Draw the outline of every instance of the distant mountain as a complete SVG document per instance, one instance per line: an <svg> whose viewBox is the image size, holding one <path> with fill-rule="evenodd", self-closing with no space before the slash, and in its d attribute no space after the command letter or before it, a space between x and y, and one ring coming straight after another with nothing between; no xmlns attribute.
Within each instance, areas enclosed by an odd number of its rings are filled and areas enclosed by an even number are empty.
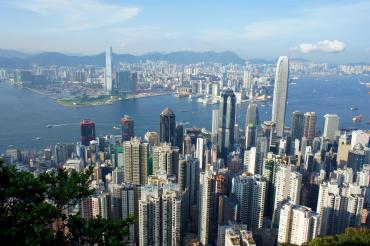
<svg viewBox="0 0 370 246"><path fill-rule="evenodd" d="M72 66L81 65L98 65L103 66L105 63L105 54L103 53L97 55L87 56L68 55L56 52L46 52L34 55L27 55L20 52L12 51L7 51L0 54L0 67L14 68L29 67L34 64L45 65ZM180 51L182 52L160 53L158 52L145 54L138 56L127 54L113 54L113 62L116 64L122 62L126 62L130 63L148 60L159 61L159 60L177 64L191 64L200 62L211 63L219 63L226 64L230 63L239 64L244 64L245 61L236 54L230 51L222 52L200 52Z"/></svg>
<svg viewBox="0 0 370 246"><path fill-rule="evenodd" d="M16 50L4 49L0 49L0 58L25 58L29 56L30 55Z"/></svg>

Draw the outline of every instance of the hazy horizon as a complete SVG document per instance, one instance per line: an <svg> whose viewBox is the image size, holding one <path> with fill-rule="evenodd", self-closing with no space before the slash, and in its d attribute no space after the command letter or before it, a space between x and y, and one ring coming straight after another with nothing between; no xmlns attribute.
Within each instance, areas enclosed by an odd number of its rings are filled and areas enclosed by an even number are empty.
<svg viewBox="0 0 370 246"><path fill-rule="evenodd" d="M54 1L36 0L16 0L12 1L0 1L0 27L5 38L0 40L0 48L24 51L34 53L55 51L59 53L92 55L100 53L108 46L112 46L116 53L127 53L137 55L153 52L196 51L232 51L245 59L255 58L270 59L283 55L317 61L342 63L355 62L370 62L370 33L368 23L370 23L370 2L366 1L330 0L325 2L317 0L307 2L287 0L276 2L272 1L252 2L236 1L232 4L224 2L198 1L175 2L167 1L156 2L152 1L87 0L83 1L59 0Z"/></svg>

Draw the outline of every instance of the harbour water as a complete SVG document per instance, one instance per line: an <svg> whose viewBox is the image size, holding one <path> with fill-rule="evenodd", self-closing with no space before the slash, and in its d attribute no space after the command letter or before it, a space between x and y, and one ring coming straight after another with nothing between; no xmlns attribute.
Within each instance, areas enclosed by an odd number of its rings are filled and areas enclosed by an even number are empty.
<svg viewBox="0 0 370 246"><path fill-rule="evenodd" d="M96 122L96 135L120 134L120 130L112 128L119 125L119 120L126 113L135 119L135 135L142 136L148 130L159 130L159 114L165 107L169 107L176 113L176 121L186 123L187 127L204 127L210 129L212 109L219 105L204 105L195 101L191 101L187 98L178 98L172 95L144 98L122 101L112 105L108 105L92 107L70 108L59 105L54 101L46 96L41 95L26 89L18 88L6 83L0 83L0 153L4 152L7 147L11 145L24 149L39 149L59 143L69 143L79 141L80 130L79 123L82 119L88 118ZM370 127L367 123L370 119L370 100L369 89L359 83L361 81L370 79L365 77L338 77L316 78L308 77L293 81L295 82L289 85L286 125L290 126L290 115L294 110L307 111L315 111L318 115L317 131L322 130L324 114L331 113L340 115L340 128L350 128L369 129ZM259 105L260 120L271 119L271 107L272 101ZM248 103L244 103L237 109L237 120L241 128L244 128L245 116ZM359 114L364 115L361 123L352 123L352 117ZM350 107L357 107L358 111L351 111Z"/></svg>

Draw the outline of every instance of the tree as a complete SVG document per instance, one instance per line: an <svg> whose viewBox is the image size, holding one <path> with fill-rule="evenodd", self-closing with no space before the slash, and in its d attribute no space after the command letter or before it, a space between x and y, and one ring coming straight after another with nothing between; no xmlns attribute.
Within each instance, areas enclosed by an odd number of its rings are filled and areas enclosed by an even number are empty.
<svg viewBox="0 0 370 246"><path fill-rule="evenodd" d="M345 233L334 235L332 236L318 237L307 244L310 246L327 246L332 245L336 246L340 245L344 246L345 245L350 245L363 246L370 245L370 230L365 228L347 228L345 232Z"/></svg>
<svg viewBox="0 0 370 246"><path fill-rule="evenodd" d="M133 223L133 217L126 220L109 220L98 217L87 221L78 214L66 216L65 210L74 206L81 201L82 198L86 198L94 193L94 189L90 189L90 181L93 170L91 166L85 172L78 172L74 171L68 172L64 169L60 169L35 175L29 172L18 171L15 166L6 166L0 158L0 245L6 245L10 244L19 245L91 245L95 244L104 245L124 245L124 238L128 233L128 228L129 224Z"/></svg>

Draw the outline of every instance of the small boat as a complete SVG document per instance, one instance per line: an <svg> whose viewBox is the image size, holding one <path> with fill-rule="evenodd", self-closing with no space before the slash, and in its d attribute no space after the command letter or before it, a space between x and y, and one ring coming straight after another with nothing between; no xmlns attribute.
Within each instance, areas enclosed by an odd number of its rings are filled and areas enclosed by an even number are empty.
<svg viewBox="0 0 370 246"><path fill-rule="evenodd" d="M352 121L355 123L361 122L363 118L363 115L361 114L359 115L357 115L352 118Z"/></svg>
<svg viewBox="0 0 370 246"><path fill-rule="evenodd" d="M53 128L53 125L48 125L45 127L49 128Z"/></svg>
<svg viewBox="0 0 370 246"><path fill-rule="evenodd" d="M119 130L120 128L116 126L113 126L114 131L115 130Z"/></svg>
<svg viewBox="0 0 370 246"><path fill-rule="evenodd" d="M34 140L38 141L42 138L39 137L35 137Z"/></svg>
<svg viewBox="0 0 370 246"><path fill-rule="evenodd" d="M353 111L358 110L358 108L356 107L351 107L350 110Z"/></svg>

